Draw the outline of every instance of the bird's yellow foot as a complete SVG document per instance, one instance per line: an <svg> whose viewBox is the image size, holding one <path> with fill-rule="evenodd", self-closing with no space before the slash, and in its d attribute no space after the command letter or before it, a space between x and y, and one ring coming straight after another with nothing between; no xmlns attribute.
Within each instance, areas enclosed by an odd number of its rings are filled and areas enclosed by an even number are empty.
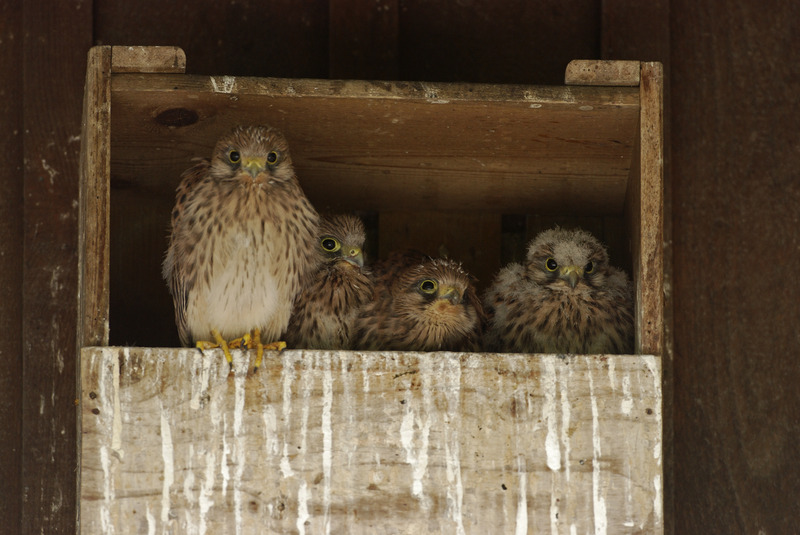
<svg viewBox="0 0 800 535"><path fill-rule="evenodd" d="M214 341L196 341L196 347L202 351L208 349L217 348L221 348L230 367L233 368L232 357L229 347L233 347L226 342L217 329L212 329L211 333L214 338Z"/></svg>
<svg viewBox="0 0 800 535"><path fill-rule="evenodd" d="M264 350L273 351L283 351L286 347L286 342L271 342L267 344L261 343L261 329L253 329L249 338L248 349L256 349L256 362L252 369L255 371L261 367L261 362L264 358Z"/></svg>
<svg viewBox="0 0 800 535"><path fill-rule="evenodd" d="M276 341L265 344L261 342L260 329L256 328L247 334L230 342L228 347L235 348L239 348L256 349L256 359L254 365L254 372L262 365L264 350L281 351L287 347L285 341Z"/></svg>

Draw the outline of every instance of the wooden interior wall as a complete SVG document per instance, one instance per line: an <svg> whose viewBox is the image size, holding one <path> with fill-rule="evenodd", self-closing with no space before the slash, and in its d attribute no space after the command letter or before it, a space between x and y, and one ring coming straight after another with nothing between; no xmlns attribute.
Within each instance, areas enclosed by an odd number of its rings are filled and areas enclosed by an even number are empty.
<svg viewBox="0 0 800 535"><path fill-rule="evenodd" d="M86 52L92 44L175 44L187 50L189 72L311 77L329 76L560 84L564 64L575 57L664 61L669 75L670 173L674 255L674 478L666 474L667 496L674 487L674 532L679 533L788 533L800 519L796 497L800 487L795 451L800 438L800 367L797 363L800 285L792 270L800 258L797 224L800 211L800 142L796 128L800 5L772 0L656 1L634 9L621 0L464 2L333 0L312 5L285 0L244 0L232 6L215 2L140 2L11 0L0 6L0 122L0 187L0 247L0 329L0 482L2 522L20 533L71 533L75 531L76 443L75 376L77 178L81 99Z"/></svg>

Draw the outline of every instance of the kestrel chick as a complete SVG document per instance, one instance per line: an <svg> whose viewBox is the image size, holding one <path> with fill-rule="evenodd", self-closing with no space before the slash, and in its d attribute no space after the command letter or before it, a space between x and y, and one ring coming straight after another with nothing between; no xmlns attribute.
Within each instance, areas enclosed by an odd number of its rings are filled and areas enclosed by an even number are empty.
<svg viewBox="0 0 800 535"><path fill-rule="evenodd" d="M361 219L352 215L337 215L323 218L317 237L317 246L324 260L298 296L286 336L287 346L297 348L336 349L351 349L354 323L360 307L370 300L373 290L373 282L368 272L363 268L364 262L363 248L365 240L365 230Z"/></svg>
<svg viewBox="0 0 800 535"><path fill-rule="evenodd" d="M484 317L483 310L475 292L470 275L457 263L449 260L420 257L410 261L408 256L393 255L385 262L376 266L376 285L373 300L362 309L356 322L357 348L369 350L435 351L479 351Z"/></svg>
<svg viewBox="0 0 800 535"><path fill-rule="evenodd" d="M211 338L222 344L230 363L230 355L224 342L253 332L268 341L277 341L287 328L294 300L304 281L319 262L316 241L318 215L303 193L294 171L287 141L279 131L268 126L236 127L217 142L210 161L203 160L184 172L177 190L169 245L163 265L163 273L173 297L176 321L181 341L186 346ZM260 364L260 352L255 367Z"/></svg>
<svg viewBox="0 0 800 535"><path fill-rule="evenodd" d="M632 353L634 341L632 289L625 273L611 266L604 246L589 233L581 230L565 230L557 227L541 233L530 243L525 264L512 263L500 271L485 295L484 302L489 318L486 348L492 351L530 353L578 353L583 354Z"/></svg>

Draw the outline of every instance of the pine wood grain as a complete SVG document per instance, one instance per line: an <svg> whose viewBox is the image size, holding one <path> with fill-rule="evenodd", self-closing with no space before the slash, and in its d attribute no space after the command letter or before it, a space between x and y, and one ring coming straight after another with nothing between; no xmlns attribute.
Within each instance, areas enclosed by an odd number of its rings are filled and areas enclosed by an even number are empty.
<svg viewBox="0 0 800 535"><path fill-rule="evenodd" d="M218 533L392 532L397 533L462 532L649 533L662 533L660 359L650 356L604 356L582 357L432 353L426 354L289 351L268 354L257 374L247 373L254 355L235 351L233 375L220 351L117 348L85 348L82 353L82 533L114 529L204 531Z"/></svg>

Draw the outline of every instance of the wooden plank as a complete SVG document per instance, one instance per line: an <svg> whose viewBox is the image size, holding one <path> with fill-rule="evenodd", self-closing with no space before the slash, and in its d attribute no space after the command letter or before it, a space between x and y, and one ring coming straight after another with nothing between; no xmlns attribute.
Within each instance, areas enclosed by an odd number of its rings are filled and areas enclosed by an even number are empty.
<svg viewBox="0 0 800 535"><path fill-rule="evenodd" d="M112 51L112 72L119 73L127 72L150 73L184 73L186 68L186 57L184 51L178 47L168 46L113 46Z"/></svg>
<svg viewBox="0 0 800 535"><path fill-rule="evenodd" d="M639 193L641 225L639 267L639 287L637 292L641 297L641 304L637 309L639 330L641 337L640 353L662 355L664 347L663 337L664 293L663 223L664 217L663 198L663 68L659 62L644 62L642 67L640 141L641 139L640 168L641 184Z"/></svg>
<svg viewBox="0 0 800 535"><path fill-rule="evenodd" d="M565 84L570 85L609 86L639 86L640 80L640 66L639 61L621 60L614 61L608 60L573 60L567 66L565 74Z"/></svg>
<svg viewBox="0 0 800 535"><path fill-rule="evenodd" d="M675 533L711 533L725 525L726 532L776 534L797 532L800 481L797 458L800 431L800 367L797 362L800 282L789 267L800 263L800 235L798 231L800 199L797 76L800 59L800 35L797 31L798 3L764 3L753 0L717 1L701 4L686 0L670 2L672 159L674 252L675 422ZM754 273L747 261L766 258L769 268Z"/></svg>
<svg viewBox="0 0 800 535"><path fill-rule="evenodd" d="M255 374L246 373L254 355L234 351L234 375L219 351L118 348L85 348L82 353L82 418L81 513L83 534L123 529L227 533L383 532L402 533L443 532L662 533L660 359L652 356L542 356L434 353L373 353L293 351L266 355L264 366Z"/></svg>
<svg viewBox="0 0 800 535"><path fill-rule="evenodd" d="M353 79L394 80L398 78L398 32L399 4L398 0L330 0L329 5L329 77L336 79Z"/></svg>
<svg viewBox="0 0 800 535"><path fill-rule="evenodd" d="M114 181L122 188L146 190L158 196L171 197L178 177L193 156L208 154L220 133L236 123L262 121L276 125L287 133L302 185L314 203L330 203L332 210L439 210L508 213L550 212L621 213L638 115L638 91L633 88L549 88L529 86L469 86L461 84L387 83L154 75L150 76L118 75L112 81L115 116L112 133ZM141 154L158 154L158 158L141 158ZM177 127L169 119L181 117Z"/></svg>
<svg viewBox="0 0 800 535"><path fill-rule="evenodd" d="M623 60L633 58L646 61L660 61L664 70L663 82L664 110L670 110L670 75L671 47L670 0L656 0L632 3L624 0L603 0L601 7L602 13L601 58L609 60ZM664 382L664 406L665 422L664 426L665 488L669 490L674 489L671 466L675 461L672 448L673 376L672 296L672 234L671 230L672 214L670 168L670 114L665 112L663 129L664 177L664 273L664 349L662 355L664 362L663 376ZM665 532L670 533L674 531L672 520L675 516L671 491L665 495ZM686 59L687 54L681 56Z"/></svg>
<svg viewBox="0 0 800 535"><path fill-rule="evenodd" d="M0 176L0 212L3 222L0 226L0 330L0 355L2 362L0 369L0 449L3 453L0 459L0 516L7 529L17 532L21 526L22 494L21 464L23 455L21 431L22 427L23 340L22 336L23 314L23 238L24 196L22 174L24 124L22 106L24 88L19 66L23 64L23 41L21 33L23 14L22 0L13 0L0 5L0 77L3 81L0 90L0 125Z"/></svg>
<svg viewBox="0 0 800 535"><path fill-rule="evenodd" d="M81 0L69 0L59 3L23 2L23 26L14 31L23 41L23 58L15 73L23 79L24 99L16 104L23 107L24 171L19 179L24 181L23 321L22 329L23 351L22 463L19 467L22 479L22 525L16 534L75 533L77 514L77 414L75 402L77 396L78 360L76 352L78 260L78 168L81 128L81 100L87 53L92 41L92 8Z"/></svg>
<svg viewBox="0 0 800 535"><path fill-rule="evenodd" d="M79 277L80 299L78 343L80 347L91 345L108 345L109 330L110 194L109 188L111 172L111 90L110 75L112 67L112 47L93 47L89 52L85 81L83 121L81 137L80 180L79 196L80 208L79 233Z"/></svg>

